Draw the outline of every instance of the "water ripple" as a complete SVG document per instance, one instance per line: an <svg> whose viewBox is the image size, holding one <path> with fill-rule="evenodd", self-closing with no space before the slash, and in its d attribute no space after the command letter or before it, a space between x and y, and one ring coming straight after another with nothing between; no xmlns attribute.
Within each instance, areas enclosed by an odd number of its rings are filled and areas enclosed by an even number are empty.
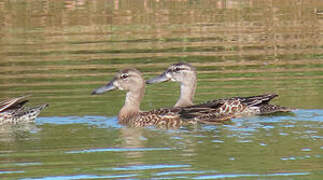
<svg viewBox="0 0 323 180"><path fill-rule="evenodd" d="M26 167L31 166L39 166L43 164L39 162L23 162L21 163L4 163L0 164L0 168L5 167L20 166ZM0 173L1 175L1 171Z"/></svg>
<svg viewBox="0 0 323 180"><path fill-rule="evenodd" d="M68 180L85 179L101 179L118 178L129 178L134 177L137 175L135 174L120 174L116 175L80 175L62 176L52 176L37 178L25 178L21 180L53 180L51 179L60 180Z"/></svg>
<svg viewBox="0 0 323 180"><path fill-rule="evenodd" d="M92 149L82 150L74 151L70 151L64 152L70 154L79 153L83 153L100 152L128 152L145 151L164 151L173 150L173 148L105 148L101 149Z"/></svg>
<svg viewBox="0 0 323 180"><path fill-rule="evenodd" d="M75 116L68 116L64 117L41 117L36 119L36 123L41 125L44 124L60 124L58 125L67 124L74 124L78 123L79 124L83 124L94 125L100 127L105 127L103 128L110 127L120 128L122 127L119 123L118 125L117 117L113 117L95 116L85 116L81 117Z"/></svg>
<svg viewBox="0 0 323 180"><path fill-rule="evenodd" d="M311 148L304 148L300 150L303 151L308 152L312 150Z"/></svg>
<svg viewBox="0 0 323 180"><path fill-rule="evenodd" d="M298 173L282 173L264 174L221 174L213 175L199 176L192 179L218 179L231 178L248 177L264 177L281 176L294 176L307 175L311 174L308 172L302 172Z"/></svg>
<svg viewBox="0 0 323 180"><path fill-rule="evenodd" d="M188 171L183 171L177 170L179 171L168 171L155 173L156 176L160 176L171 175L176 175L191 174L200 174L211 173L215 173L218 171L192 171L186 170Z"/></svg>
<svg viewBox="0 0 323 180"><path fill-rule="evenodd" d="M123 171L134 170L144 170L157 169L174 168L180 168L191 167L191 165L187 165L185 164L181 165L163 164L159 164L155 165L138 165L122 167L112 168L112 170L116 170L120 171L119 170Z"/></svg>
<svg viewBox="0 0 323 180"><path fill-rule="evenodd" d="M0 174L10 174L19 173L23 173L26 171L0 171Z"/></svg>

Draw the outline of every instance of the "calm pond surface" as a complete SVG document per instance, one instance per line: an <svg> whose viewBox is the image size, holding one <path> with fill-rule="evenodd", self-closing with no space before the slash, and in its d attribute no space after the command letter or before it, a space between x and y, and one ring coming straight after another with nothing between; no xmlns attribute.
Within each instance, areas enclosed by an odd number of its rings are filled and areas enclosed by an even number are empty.
<svg viewBox="0 0 323 180"><path fill-rule="evenodd" d="M181 0L116 0L112 1L88 0L58 0L0 1L0 99L32 93L30 105L49 103L50 107L43 112L35 123L0 127L0 179L209 179L323 179L323 12L323 2L319 0ZM255 95L273 92L280 95L273 103L297 109L294 113L232 119L231 123L216 126L206 125L169 130L150 128L127 128L118 124L116 116L124 101L125 92L116 91L97 96L90 96L92 90L106 83L120 69L134 67L143 72L146 79L161 73L168 65L180 61L189 62L198 69L198 86L194 102L198 103L217 98ZM141 110L173 106L179 95L179 85L172 82L147 86Z"/></svg>

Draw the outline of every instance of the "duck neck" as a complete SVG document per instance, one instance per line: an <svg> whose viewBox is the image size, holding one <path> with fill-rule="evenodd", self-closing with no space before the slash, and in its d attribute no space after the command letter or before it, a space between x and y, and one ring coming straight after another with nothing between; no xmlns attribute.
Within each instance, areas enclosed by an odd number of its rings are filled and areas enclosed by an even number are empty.
<svg viewBox="0 0 323 180"><path fill-rule="evenodd" d="M176 103L174 107L184 107L193 105L193 99L195 94L196 86L196 76L193 77L188 80L191 82L183 82L181 83L180 92L180 97Z"/></svg>
<svg viewBox="0 0 323 180"><path fill-rule="evenodd" d="M144 87L136 89L131 89L131 90L127 92L125 101L124 105L121 109L119 113L118 118L120 123L125 124L129 123L134 116L140 111L140 104L144 94Z"/></svg>

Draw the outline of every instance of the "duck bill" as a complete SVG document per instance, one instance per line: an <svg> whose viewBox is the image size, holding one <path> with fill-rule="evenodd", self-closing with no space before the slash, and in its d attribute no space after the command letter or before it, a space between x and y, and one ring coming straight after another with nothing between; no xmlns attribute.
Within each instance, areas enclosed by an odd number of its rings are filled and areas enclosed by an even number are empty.
<svg viewBox="0 0 323 180"><path fill-rule="evenodd" d="M165 82L170 80L171 79L167 77L167 72L166 72L162 73L162 74L158 76L153 78L146 81L146 84L153 84L158 83Z"/></svg>
<svg viewBox="0 0 323 180"><path fill-rule="evenodd" d="M111 81L107 84L101 87L94 90L93 89L92 95L105 93L106 92L111 91L117 88L114 86L114 80L113 80Z"/></svg>

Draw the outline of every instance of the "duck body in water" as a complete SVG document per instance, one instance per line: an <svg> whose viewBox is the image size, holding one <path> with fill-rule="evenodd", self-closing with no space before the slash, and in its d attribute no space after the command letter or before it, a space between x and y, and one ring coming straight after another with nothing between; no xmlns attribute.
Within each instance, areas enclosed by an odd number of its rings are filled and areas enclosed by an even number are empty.
<svg viewBox="0 0 323 180"><path fill-rule="evenodd" d="M248 115L257 115L268 114L278 112L288 112L293 110L289 108L276 105L269 104L269 101L278 96L277 94L265 94L256 96L242 97L234 97L219 99L212 100L198 105L193 105L193 97L194 97L197 84L196 72L194 67L187 63L175 63L177 64L170 65L167 70L160 75L146 81L147 84L151 84L164 82L169 81L174 81L180 83L180 96L174 107L192 107L217 108L217 111L222 114L233 114L237 117ZM222 104L220 108L219 109L219 104Z"/></svg>
<svg viewBox="0 0 323 180"><path fill-rule="evenodd" d="M39 115L42 110L48 106L48 104L45 104L30 108L23 106L29 101L25 99L29 96L21 96L19 97L13 98L9 98L0 102L0 125L5 124L16 124L33 122L35 118Z"/></svg>
<svg viewBox="0 0 323 180"><path fill-rule="evenodd" d="M158 109L150 111L140 111L140 104L142 99L144 95L145 85L145 81L139 71L135 69L124 69L116 74L112 80L107 84L101 87L94 90L91 94L99 94L116 89L127 91L124 105L119 112L118 116L118 120L120 124L129 126L134 127L145 127L149 126L170 128L177 127L187 124L205 123L212 124L231 119L231 115L227 114L221 114L216 112L214 108L200 107L191 107L185 108L179 107Z"/></svg>

